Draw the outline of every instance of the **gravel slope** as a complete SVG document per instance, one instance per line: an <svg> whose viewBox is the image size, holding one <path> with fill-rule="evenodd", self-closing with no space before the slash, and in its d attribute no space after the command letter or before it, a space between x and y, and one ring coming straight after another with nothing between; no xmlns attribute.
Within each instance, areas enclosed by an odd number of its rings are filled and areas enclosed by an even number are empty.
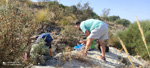
<svg viewBox="0 0 150 68"><path fill-rule="evenodd" d="M55 59L52 58L46 62L46 66L35 65L31 67L34 68L54 68L58 67L67 68L87 68L92 67L96 68L94 67L100 68L98 67L105 68L118 68L131 67L131 65L125 53L125 52L122 51L122 52L116 49L117 48L110 47L110 51L106 53L106 62L99 59L98 57L100 54L101 53L97 50L96 49L92 51L89 51L87 57L86 57L82 59L75 57L77 54L76 54L77 52L76 51L72 51L71 54L72 56L69 57L70 53L69 52L65 52L64 54L60 53L59 53L54 57ZM137 67L138 67L142 65L143 66L146 62L145 60L134 58L136 57L131 56L130 57L133 62L136 68ZM65 57L63 56L65 55ZM65 58L65 60L63 59Z"/></svg>

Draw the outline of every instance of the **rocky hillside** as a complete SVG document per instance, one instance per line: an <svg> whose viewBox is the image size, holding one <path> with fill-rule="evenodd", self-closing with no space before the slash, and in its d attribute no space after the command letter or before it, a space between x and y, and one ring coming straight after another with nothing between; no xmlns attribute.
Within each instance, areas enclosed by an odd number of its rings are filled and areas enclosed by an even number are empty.
<svg viewBox="0 0 150 68"><path fill-rule="evenodd" d="M51 32L51 34L53 37L54 41L52 43L53 51L55 56L52 58L48 60L47 59L46 66L35 65L31 65L28 67L37 68L53 68L57 67L70 68L82 68L87 67L108 68L123 68L128 67L126 68L132 67L132 66L129 61L125 53L125 52L115 49L117 48L111 47L110 48L110 52L106 53L106 62L100 60L98 57L101 53L96 49L92 51L89 51L88 56L83 58L78 58L80 57L76 56L77 54L77 52L72 50L71 52L63 52L67 46L71 46L72 47L77 44L77 40L78 41L84 36L80 37L73 37L65 34L70 33L72 33L71 35L74 35L76 32L77 31L73 32L74 33L70 32L75 30L72 26L71 28L69 27L65 28L67 27L53 26L47 26L44 28L50 28ZM122 31L126 29L127 28L121 25L116 24L112 22L107 21L103 21L106 22L108 25L110 30L114 35L118 30ZM147 62L144 60L136 56L130 56L133 62L135 67L148 66ZM62 30L65 30L66 33L62 33ZM70 39L74 39L72 40L70 42ZM82 35L82 34L83 33L79 34Z"/></svg>
<svg viewBox="0 0 150 68"><path fill-rule="evenodd" d="M112 47L110 47L110 52L106 53L107 62L104 62L100 60L97 56L101 55L100 54L98 50L89 51L88 56L83 58L79 58L76 53L78 53L72 49L75 45L77 45L78 41L84 37L82 33L77 31L74 25L76 21L82 21L90 18L99 19L100 19L99 16L94 13L91 7L90 7L87 2L85 5L77 4L79 5L69 6L65 6L55 1L53 2L47 2L33 3L28 0L10 0L8 3L9 6L4 6L6 5L5 0L1 0L0 3L0 21L1 19L0 27L4 28L0 30L0 46L1 44L0 49L1 50L0 54L0 62L6 61L5 62L10 61L14 62L16 61L22 63L23 59L22 57L28 48L27 47L29 38L36 34L37 34L42 31L46 31L46 29L49 29L52 37L53 37L52 48L54 53L54 57L46 61L46 66L34 65L29 65L28 67L36 68L40 68L59 67L69 68L90 67L115 68L126 67L130 67L131 65L129 62L125 53L116 49ZM105 21L109 26L110 32L114 34L115 34L117 30L121 30L122 31L126 28L121 25L118 25L114 23L106 21ZM138 58L131 56L132 61L133 61L135 66L137 67L144 66L148 66L147 62L139 57ZM69 51L65 52L63 51L66 51L66 47L72 47ZM2 4L1 1L5 1ZM114 38L110 40L114 41ZM2 63L0 63L1 67Z"/></svg>
<svg viewBox="0 0 150 68"><path fill-rule="evenodd" d="M31 65L27 67L38 68L54 68L58 67L67 68L81 68L92 67L96 68L94 67L101 68L133 68L128 59L127 56L124 51L119 50L113 47L110 47L110 52L106 53L106 62L103 61L98 58L98 57L101 53L96 49L92 51L89 51L87 57L81 58L77 56L77 51L75 51L72 49L71 48L71 52L64 52L66 47L72 45L69 43L76 44L78 43L76 42L71 42L71 40L68 44L67 38L62 35L60 27L49 27L52 31L51 35L52 34L54 38L53 47L52 45L53 49L52 47L55 56L52 58L46 61L46 66L35 65ZM139 56L134 56L130 55L130 57L133 63L136 68L141 67L145 68L149 68L150 64L148 64L148 62L144 60ZM110 26L108 27L112 30L110 31L115 34L117 30L122 30L127 29L121 25L118 25L111 22L105 22ZM81 38L77 38L77 40L75 41L77 41ZM72 31L71 29L68 31Z"/></svg>
<svg viewBox="0 0 150 68"><path fill-rule="evenodd" d="M92 51L89 51L87 55L87 57L81 58L80 59L77 55L77 51L73 51L69 52L59 53L52 58L46 61L46 66L35 65L31 65L27 67L36 68L54 68L58 67L67 68L84 68L88 67L99 68L133 68L128 59L126 54L125 53L125 52L115 49L117 48L110 47L110 51L106 53L106 61L103 61L98 58L98 57L101 53L96 49ZM138 57L132 56L130 54L130 57L133 63L136 68L140 67L145 68L149 68L150 66L150 64L144 60Z"/></svg>

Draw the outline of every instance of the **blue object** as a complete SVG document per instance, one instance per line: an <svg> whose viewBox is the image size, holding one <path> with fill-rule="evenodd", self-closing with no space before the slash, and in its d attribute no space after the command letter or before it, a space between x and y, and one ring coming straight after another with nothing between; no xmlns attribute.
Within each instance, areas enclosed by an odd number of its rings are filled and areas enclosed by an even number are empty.
<svg viewBox="0 0 150 68"><path fill-rule="evenodd" d="M53 40L50 34L51 33L42 33L37 39L36 41L39 42L39 41L42 37L46 43L47 46L49 46L49 45Z"/></svg>
<svg viewBox="0 0 150 68"><path fill-rule="evenodd" d="M73 48L78 51L82 48L83 45L81 44L78 45Z"/></svg>
<svg viewBox="0 0 150 68"><path fill-rule="evenodd" d="M53 41L52 36L51 38L50 33L43 33L39 36L44 39L45 39L45 42L49 43Z"/></svg>

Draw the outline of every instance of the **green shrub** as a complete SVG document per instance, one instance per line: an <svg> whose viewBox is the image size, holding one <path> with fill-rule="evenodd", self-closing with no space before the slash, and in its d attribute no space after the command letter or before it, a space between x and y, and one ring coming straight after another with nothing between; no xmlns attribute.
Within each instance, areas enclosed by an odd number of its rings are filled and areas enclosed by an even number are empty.
<svg viewBox="0 0 150 68"><path fill-rule="evenodd" d="M114 22L115 21L121 18L118 16L109 16L108 19L108 21Z"/></svg>
<svg viewBox="0 0 150 68"><path fill-rule="evenodd" d="M136 54L140 55L145 59L150 59L150 57L148 57L148 55L142 39L139 29L136 22L132 24L131 24L128 29L122 32L118 32L117 34L122 40L126 46L126 47L128 50L130 54L131 54L138 55ZM140 21L141 26L143 30L145 37L149 50L150 50L150 26L149 28L150 24L150 21L148 20L144 21Z"/></svg>
<svg viewBox="0 0 150 68"><path fill-rule="evenodd" d="M128 27L129 26L131 22L129 20L123 19L118 19L114 22L117 24L120 24L126 27Z"/></svg>

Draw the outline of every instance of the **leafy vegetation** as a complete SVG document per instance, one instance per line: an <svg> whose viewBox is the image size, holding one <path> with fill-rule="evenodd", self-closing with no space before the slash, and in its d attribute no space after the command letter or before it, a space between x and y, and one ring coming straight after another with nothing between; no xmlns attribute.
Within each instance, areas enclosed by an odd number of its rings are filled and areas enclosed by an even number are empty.
<svg viewBox="0 0 150 68"><path fill-rule="evenodd" d="M9 6L2 5L0 8L0 29L1 27L0 32L0 52L1 50L0 55L1 53L0 58L1 59L0 62L6 61L4 62L10 61L8 62L15 61L18 59L20 59L23 54L24 50L25 46L26 47L28 39L32 35L37 31L38 27L37 25L39 25L35 22L34 15L31 13L32 11L26 8L29 8L25 6L21 3L13 1L9 1L8 4ZM19 8L23 6L25 8ZM16 61L19 62L19 61L20 60ZM21 59L20 62L22 62Z"/></svg>
<svg viewBox="0 0 150 68"><path fill-rule="evenodd" d="M79 32L74 26L70 25L69 26L65 26L64 29L62 29L61 33L63 37L63 39L66 43L67 44L71 46L74 46L78 43L80 35L79 36Z"/></svg>
<svg viewBox="0 0 150 68"><path fill-rule="evenodd" d="M6 61L4 62L11 61L16 61L16 59L20 59L17 61L22 62L22 55L24 54L24 50L25 50L27 46L27 42L29 38L30 37L34 34L38 33L39 30L43 30L48 26L54 25L57 26L65 26L61 33L64 35L64 41L66 40L70 45L75 45L74 43L70 43L77 41L74 35L75 35L75 32L72 34L71 30L72 31L76 31L75 30L74 26L68 26L75 23L74 22L79 20L83 20L94 17L97 18L98 16L91 10L93 9L89 7L88 3L84 4L83 6L79 4L76 6L72 6L68 7L58 3L57 1L45 2L41 2L40 4L32 3L31 1L27 0L12 0L7 2L9 3L6 3L6 0L2 0L1 2L0 0L0 29L0 52L0 60L1 58L0 62ZM67 36L69 37L65 37L65 36ZM1 63L0 65L2 65Z"/></svg>
<svg viewBox="0 0 150 68"><path fill-rule="evenodd" d="M131 24L128 29L122 32L118 32L118 35L122 40L126 46L130 54L139 55L140 55L145 59L150 59L150 56L149 58L146 50L147 49L145 49L143 41L138 27L136 22L132 24ZM143 30L147 44L149 49L150 49L150 41L149 43L150 39L149 41L150 35L150 26L149 28L150 24L150 21L148 20L146 21L140 21L141 26Z"/></svg>
<svg viewBox="0 0 150 68"><path fill-rule="evenodd" d="M121 18L118 16L109 16L108 19L109 21L113 22Z"/></svg>
<svg viewBox="0 0 150 68"><path fill-rule="evenodd" d="M130 21L125 19L119 19L115 21L115 23L120 24L126 27L128 27L130 25Z"/></svg>
<svg viewBox="0 0 150 68"><path fill-rule="evenodd" d="M66 6L62 4L60 4L56 1L42 0L39 1L45 1L43 2L34 3L29 0L10 0L7 4L6 0L1 0L0 3L0 51L0 62L7 61L16 61L22 62L23 60L22 55L23 55L25 50L26 50L28 38L37 33L41 30L45 30L48 26L49 27L53 26L62 28L59 35L63 38L63 40L67 45L72 46L76 45L80 37L78 32L73 25L77 21L82 21L90 18L99 19L101 18L93 11L93 10L89 5L89 3L85 3L84 5L79 4L71 6ZM142 56L143 58L148 59L147 53L144 47L139 30L138 29L137 24L133 23L132 25L129 20L124 19L120 19L120 17L118 16L108 16L110 9L104 9L103 12L103 18L108 21L115 22L113 23L121 24L127 27L129 26L130 27L126 30L118 33L118 36L122 39L126 46L128 50L131 54L138 54ZM143 28L146 39L148 46L150 46L149 38L150 38L150 27L149 21L141 21L141 25ZM110 31L109 38L110 36L109 43L109 44L115 47L120 48L122 47L119 43L119 41L116 36L114 36ZM0 65L2 65L1 62Z"/></svg>

